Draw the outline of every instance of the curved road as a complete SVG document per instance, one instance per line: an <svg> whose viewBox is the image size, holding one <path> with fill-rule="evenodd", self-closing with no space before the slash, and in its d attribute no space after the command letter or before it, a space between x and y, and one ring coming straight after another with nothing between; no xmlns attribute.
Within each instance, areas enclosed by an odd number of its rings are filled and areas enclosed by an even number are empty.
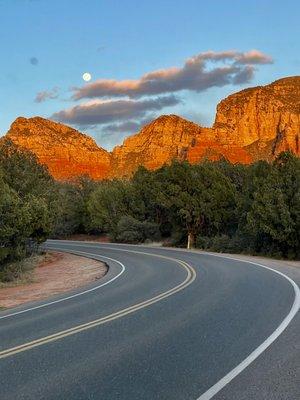
<svg viewBox="0 0 300 400"><path fill-rule="evenodd" d="M244 376L251 367L246 368L268 347L267 353L272 351L272 343L292 321L299 307L299 290L296 284L284 276L256 264L203 253L137 246L64 241L48 241L47 248L71 252L104 261L109 265L109 272L101 281L67 294L0 313L0 400L76 399L185 400L227 400L253 398L246 394L249 388L237 388L240 376ZM280 398L295 400L300 397L300 392L296 381L292 380L285 397ZM269 390L254 398L271 399Z"/></svg>

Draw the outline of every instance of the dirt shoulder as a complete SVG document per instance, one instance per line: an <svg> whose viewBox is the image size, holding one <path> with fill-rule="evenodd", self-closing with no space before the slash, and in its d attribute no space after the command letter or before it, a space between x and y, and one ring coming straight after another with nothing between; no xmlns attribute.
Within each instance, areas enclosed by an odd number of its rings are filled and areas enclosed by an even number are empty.
<svg viewBox="0 0 300 400"><path fill-rule="evenodd" d="M10 284L5 286L0 287L0 309L18 306L24 303L44 299L56 294L68 291L92 282L101 278L106 274L107 268L105 264L95 260L66 253L49 252L39 263L36 269L30 273L30 278L22 282L18 282L14 285Z"/></svg>

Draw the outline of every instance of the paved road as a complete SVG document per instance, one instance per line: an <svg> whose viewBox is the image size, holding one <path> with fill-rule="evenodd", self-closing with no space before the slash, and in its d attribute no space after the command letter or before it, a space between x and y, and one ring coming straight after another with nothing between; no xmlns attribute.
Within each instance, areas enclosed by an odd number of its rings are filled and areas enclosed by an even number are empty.
<svg viewBox="0 0 300 400"><path fill-rule="evenodd" d="M283 276L257 265L207 254L136 246L59 241L48 241L48 248L68 251L105 261L111 267L104 279L82 289L41 302L0 313L0 400L43 400L78 399L183 400L234 399L253 398L248 387L236 389L235 382L251 368L252 364L239 375L242 370L278 336L285 326L294 324L293 316L299 306L296 286ZM289 383L282 399L295 400L300 398L299 386L294 378ZM257 399L273 399L272 390L267 388ZM292 351L293 343L285 343L286 352ZM271 354L274 349L274 342L263 354ZM285 330L280 337L287 335Z"/></svg>

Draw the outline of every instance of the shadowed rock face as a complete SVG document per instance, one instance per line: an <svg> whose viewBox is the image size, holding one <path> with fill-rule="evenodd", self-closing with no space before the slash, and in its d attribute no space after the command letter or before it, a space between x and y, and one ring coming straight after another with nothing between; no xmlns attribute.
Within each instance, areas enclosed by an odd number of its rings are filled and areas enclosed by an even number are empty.
<svg viewBox="0 0 300 400"><path fill-rule="evenodd" d="M140 132L126 139L121 146L116 146L111 153L97 146L94 140L72 128L39 117L31 118L18 118L12 125L6 136L19 145L33 151L41 162L47 165L54 178L61 180L68 179L85 173L95 179L129 176L142 164L149 169L155 169L174 159L185 160L195 163L205 158L217 160L225 156L230 162L250 163L259 159L271 160L281 151L291 149L295 154L300 155L300 77L291 77L278 80L269 85L247 89L234 94L221 101L217 107L216 119L212 128L205 128L175 115L163 115L144 127Z"/></svg>

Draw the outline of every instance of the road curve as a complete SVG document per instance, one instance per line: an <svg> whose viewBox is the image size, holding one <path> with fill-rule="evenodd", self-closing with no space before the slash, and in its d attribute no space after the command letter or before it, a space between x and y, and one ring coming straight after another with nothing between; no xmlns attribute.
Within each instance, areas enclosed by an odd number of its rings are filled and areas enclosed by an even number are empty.
<svg viewBox="0 0 300 400"><path fill-rule="evenodd" d="M292 320L299 307L299 289L295 283L284 276L256 264L200 253L149 247L64 241L48 241L47 248L70 252L105 261L109 266L109 271L104 279L77 291L0 313L0 400L21 399L113 399L146 399L180 400L239 399L238 395L230 390L230 381L236 376L278 337ZM294 400L299 393L295 383L284 398Z"/></svg>

